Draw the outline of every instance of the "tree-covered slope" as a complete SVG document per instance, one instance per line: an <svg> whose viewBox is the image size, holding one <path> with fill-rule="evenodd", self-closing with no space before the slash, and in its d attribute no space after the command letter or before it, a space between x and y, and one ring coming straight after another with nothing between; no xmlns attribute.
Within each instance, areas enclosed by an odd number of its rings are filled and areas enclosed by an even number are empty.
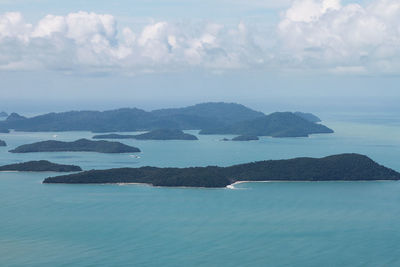
<svg viewBox="0 0 400 267"><path fill-rule="evenodd" d="M44 180L44 183L59 183L82 184L105 183L144 183L156 186L176 186L199 187L224 187L238 181L352 181L375 180L400 180L400 173L380 165L375 162L366 156L355 154L341 154L322 158L298 158L286 160L272 160L236 165L229 167L217 167L213 166L205 167L179 168L160 168L152 167L130 168L124 168L105 170L93 170L70 175L51 177Z"/></svg>
<svg viewBox="0 0 400 267"><path fill-rule="evenodd" d="M232 125L202 130L199 134L229 134L246 135L261 136L284 137L305 137L310 134L323 133L331 133L334 131L323 125L314 123L304 119L290 112L276 112L269 115L252 120L239 122Z"/></svg>
<svg viewBox="0 0 400 267"><path fill-rule="evenodd" d="M82 171L82 170L79 166L71 165L66 165L53 163L45 160L42 160L38 161L32 161L20 163L12 164L1 166L0 167L0 171L12 171L41 172L45 172L49 171L54 172L73 172Z"/></svg>
<svg viewBox="0 0 400 267"><path fill-rule="evenodd" d="M99 140L101 141L93 141L85 139L81 139L71 142L67 142L51 140L47 141L38 142L30 144L22 145L8 152L15 153L45 152L88 152L111 153L118 153L141 152L138 148L126 145L119 142L114 142Z"/></svg>

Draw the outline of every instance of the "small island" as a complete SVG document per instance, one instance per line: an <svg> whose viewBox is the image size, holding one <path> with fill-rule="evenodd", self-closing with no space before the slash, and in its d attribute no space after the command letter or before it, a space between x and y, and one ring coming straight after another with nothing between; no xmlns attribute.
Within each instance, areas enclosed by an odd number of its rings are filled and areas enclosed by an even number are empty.
<svg viewBox="0 0 400 267"><path fill-rule="evenodd" d="M259 140L259 137L258 136L250 135L241 135L236 137L235 137L231 140L234 141L254 141Z"/></svg>
<svg viewBox="0 0 400 267"><path fill-rule="evenodd" d="M4 118L8 117L8 114L6 112L2 111L0 113L0 118Z"/></svg>
<svg viewBox="0 0 400 267"><path fill-rule="evenodd" d="M199 139L195 136L190 134L185 133L181 130L173 129L160 129L156 130L150 131L149 132L137 135L129 135L111 134L97 135L93 136L93 139L126 139L149 140L197 140Z"/></svg>
<svg viewBox="0 0 400 267"><path fill-rule="evenodd" d="M4 146L2 147L7 146L6 142L2 140L0 140L0 147L1 147Z"/></svg>
<svg viewBox="0 0 400 267"><path fill-rule="evenodd" d="M88 152L111 153L131 153L140 152L140 149L117 142L103 141L93 141L85 139L79 139L79 140L71 142L56 141L54 140L44 141L30 144L22 145L8 152L15 153L45 152Z"/></svg>
<svg viewBox="0 0 400 267"><path fill-rule="evenodd" d="M11 171L32 172L75 172L82 171L81 167L73 165L66 165L53 163L45 160L42 160L38 161L32 161L20 163L12 164L1 166L0 167L0 171Z"/></svg>
<svg viewBox="0 0 400 267"><path fill-rule="evenodd" d="M118 168L106 170L93 170L67 175L46 178L43 183L88 184L125 183L142 183L157 186L177 187L181 186L188 187L198 187L219 188L228 186L236 182L245 181L360 181L383 180L400 180L400 173L378 164L366 156L358 154L341 154L320 158L299 158L284 160L270 160L237 165L226 167L210 166L206 167L172 168L143 167L139 168Z"/></svg>

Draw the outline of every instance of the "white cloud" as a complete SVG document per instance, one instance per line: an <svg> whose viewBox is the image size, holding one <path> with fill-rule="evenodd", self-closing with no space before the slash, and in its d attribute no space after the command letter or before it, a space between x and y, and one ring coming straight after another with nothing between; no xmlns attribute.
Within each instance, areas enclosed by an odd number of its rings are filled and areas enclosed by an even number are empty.
<svg viewBox="0 0 400 267"><path fill-rule="evenodd" d="M286 55L291 54L292 66L311 68L324 68L342 72L347 69L360 72L374 73L387 72L398 73L400 60L400 3L396 0L377 0L364 7L356 4L341 5L339 1L332 0L328 1L305 0L296 2L285 14L278 27L278 31L282 47L281 53Z"/></svg>
<svg viewBox="0 0 400 267"><path fill-rule="evenodd" d="M85 72L104 72L113 71L130 73L162 71L177 71L189 68L201 68L215 72L233 69L290 70L311 70L337 73L367 74L376 73L400 73L400 3L396 0L376 0L365 6L357 4L343 4L338 0L296 0L282 15L281 21L276 25L276 29L265 28L261 25L248 25L244 22L234 25L226 25L213 22L181 23L165 21L154 21L135 31L128 27L118 28L116 20L112 15L83 12L72 13L62 16L47 15L34 25L26 22L20 13L5 13L0 16L0 69L40 69Z"/></svg>

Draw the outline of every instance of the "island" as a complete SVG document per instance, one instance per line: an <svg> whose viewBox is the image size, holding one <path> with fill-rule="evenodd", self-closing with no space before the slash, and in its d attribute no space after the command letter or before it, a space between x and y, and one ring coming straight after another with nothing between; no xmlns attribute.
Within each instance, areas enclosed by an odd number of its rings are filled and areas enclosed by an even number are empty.
<svg viewBox="0 0 400 267"><path fill-rule="evenodd" d="M0 113L0 118L4 118L8 117L8 114L6 112L2 111Z"/></svg>
<svg viewBox="0 0 400 267"><path fill-rule="evenodd" d="M15 153L45 152L88 152L111 153L131 153L140 152L140 149L117 142L103 141L104 140L97 141L93 141L85 139L79 139L79 140L71 142L56 141L54 140L44 141L30 144L22 145L8 152Z"/></svg>
<svg viewBox="0 0 400 267"><path fill-rule="evenodd" d="M41 160L37 161L32 161L20 163L12 164L1 166L0 167L0 171L11 171L32 172L75 172L82 171L81 167L73 165L66 165L53 163L45 160Z"/></svg>
<svg viewBox="0 0 400 267"><path fill-rule="evenodd" d="M194 135L185 133L181 130L173 129L157 129L159 130L154 130L149 132L137 135L134 136L135 139L142 140L198 140L198 138Z"/></svg>
<svg viewBox="0 0 400 267"><path fill-rule="evenodd" d="M311 122L316 123L321 122L321 119L315 115L311 113L298 112L294 112L294 114L298 116Z"/></svg>
<svg viewBox="0 0 400 267"><path fill-rule="evenodd" d="M96 135L91 138L95 139L134 139L135 135L129 135L113 134L104 134L100 135Z"/></svg>
<svg viewBox="0 0 400 267"><path fill-rule="evenodd" d="M260 139L256 136L252 135L241 135L236 137L235 137L231 140L234 141L255 141Z"/></svg>
<svg viewBox="0 0 400 267"><path fill-rule="evenodd" d="M171 108L149 111L136 108L126 108L104 111L73 111L58 113L51 113L27 118L13 112L5 121L0 121L0 129L12 129L16 131L38 132L61 131L91 131L97 133L152 131L157 129L186 130L201 130L199 134L225 134L282 137L306 137L311 134L322 133L330 133L334 131L317 122L317 117L308 113L277 112L267 115L261 112L253 110L240 104L220 102L216 103L203 103L181 108ZM150 133L142 138L148 138L156 133Z"/></svg>
<svg viewBox="0 0 400 267"><path fill-rule="evenodd" d="M127 135L111 134L97 135L93 136L93 139L126 139L149 140L198 140L198 138L194 135L189 134L185 133L181 130L175 129L156 129L158 130L149 131L149 132L137 135Z"/></svg>
<svg viewBox="0 0 400 267"><path fill-rule="evenodd" d="M206 167L172 168L143 167L139 168L118 168L106 170L93 170L67 175L46 178L42 183L88 184L127 183L142 183L156 186L179 187L195 187L218 188L225 187L236 182L245 181L360 181L383 180L400 180L400 173L378 164L368 157L364 155L356 154L341 154L320 158L310 158L306 157L283 160L272 160L262 161L224 167L210 166Z"/></svg>
<svg viewBox="0 0 400 267"><path fill-rule="evenodd" d="M3 146L7 146L6 142L2 140L0 140L0 147Z"/></svg>
<svg viewBox="0 0 400 267"><path fill-rule="evenodd" d="M201 130L199 134L230 134L245 135L260 136L283 137L307 137L311 134L333 133L333 130L321 124L314 123L290 112L276 112L269 115L252 120L239 122L231 125L211 128Z"/></svg>

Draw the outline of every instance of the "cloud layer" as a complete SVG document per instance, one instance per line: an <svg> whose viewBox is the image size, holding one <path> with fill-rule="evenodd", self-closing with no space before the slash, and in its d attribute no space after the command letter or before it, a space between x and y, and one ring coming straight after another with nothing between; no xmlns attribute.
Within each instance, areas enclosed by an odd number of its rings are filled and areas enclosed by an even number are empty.
<svg viewBox="0 0 400 267"><path fill-rule="evenodd" d="M243 22L233 26L216 23L182 23L162 21L153 22L137 30L127 27L118 27L116 20L112 15L83 12L71 13L65 16L47 15L34 25L26 22L21 13L6 13L0 15L0 70L36 69L57 70L68 72L117 72L132 73L178 71L190 68L200 68L212 71L226 71L231 69L300 70L314 70L341 73L362 73L366 74L379 73L400 73L400 3L396 0L376 0L366 6L355 4L342 5L339 0L298 0L281 15L281 20L274 30L261 26L249 26Z"/></svg>

